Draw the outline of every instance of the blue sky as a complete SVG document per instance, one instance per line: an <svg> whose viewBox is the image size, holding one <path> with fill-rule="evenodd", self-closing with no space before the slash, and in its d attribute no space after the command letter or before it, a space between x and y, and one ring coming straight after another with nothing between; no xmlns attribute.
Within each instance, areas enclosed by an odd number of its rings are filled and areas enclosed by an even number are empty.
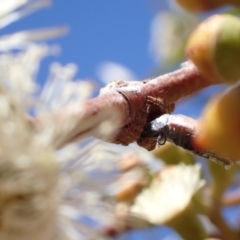
<svg viewBox="0 0 240 240"><path fill-rule="evenodd" d="M134 72L139 79L144 79L154 69L154 62L149 53L150 23L157 11L166 7L166 1L148 0L132 0L128 1L106 0L77 0L71 1L55 0L51 7L41 10L18 21L7 27L2 33L9 33L21 30L55 26L67 26L71 29L67 35L58 39L51 40L51 43L58 43L62 49L61 55L44 61L41 69L46 69L48 65L51 61L58 61L64 64L71 62L77 63L80 69L78 74L78 78L83 78L87 77L96 78L96 70L100 63L104 61L113 61L125 65ZM41 72L40 78L44 78L43 72Z"/></svg>

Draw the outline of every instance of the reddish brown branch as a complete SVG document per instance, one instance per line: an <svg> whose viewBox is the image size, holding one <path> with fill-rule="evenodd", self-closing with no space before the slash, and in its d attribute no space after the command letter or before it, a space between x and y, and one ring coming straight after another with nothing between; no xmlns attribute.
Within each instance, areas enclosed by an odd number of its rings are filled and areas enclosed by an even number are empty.
<svg viewBox="0 0 240 240"><path fill-rule="evenodd" d="M148 86L143 90L146 95L154 96L159 98L160 97L164 99L168 102L176 102L180 99L194 93L195 92L205 88L211 85L220 83L214 79L209 79L204 77L191 62L185 62L180 69L174 72L163 75L156 78L152 80L148 81Z"/></svg>
<svg viewBox="0 0 240 240"><path fill-rule="evenodd" d="M55 112L51 112L47 115L41 116L33 120L35 126L39 132L44 131L50 132L52 134L49 134L51 144L57 149L61 148L70 143L90 136L94 136L100 139L106 140L112 137L112 133L113 134L128 121L129 117L129 108L128 104L122 96L117 92L112 92L111 94L107 94L103 96L96 98L88 100L84 103L75 104L65 108L60 109ZM109 122L107 121L114 123L111 133L105 134L103 126L104 123Z"/></svg>
<svg viewBox="0 0 240 240"><path fill-rule="evenodd" d="M189 117L182 115L173 115L165 114L148 124L145 128L141 135L141 145L145 146L149 151L155 148L156 144L161 145L165 144L166 141L168 141L189 151L190 151L196 155L215 161L225 166L230 166L234 163L229 159L225 157L219 155L213 151L206 149L198 149L193 143L193 139L201 130L201 123L198 121Z"/></svg>
<svg viewBox="0 0 240 240"><path fill-rule="evenodd" d="M83 104L71 106L50 114L36 119L35 124L39 129L45 128L50 126L52 134L52 141L57 149L73 141L84 138L88 136L92 136L109 141L126 145L135 141L139 142L144 147L141 143L141 135L145 127L154 119L166 113L170 113L173 111L175 102L184 97L208 86L217 83L204 77L195 67L192 63L189 62L184 64L182 68L177 71L163 75L154 79L141 82L135 82L116 81L108 85L102 90L99 97L87 101ZM108 128L111 128L111 133L104 134L105 129L108 133ZM54 124L45 124L50 122Z"/></svg>

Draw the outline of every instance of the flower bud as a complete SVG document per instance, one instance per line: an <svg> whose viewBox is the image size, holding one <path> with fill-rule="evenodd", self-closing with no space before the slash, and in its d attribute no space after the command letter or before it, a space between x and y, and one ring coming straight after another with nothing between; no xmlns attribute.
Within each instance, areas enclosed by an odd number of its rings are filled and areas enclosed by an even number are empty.
<svg viewBox="0 0 240 240"><path fill-rule="evenodd" d="M211 17L199 25L195 30L190 37L186 47L186 54L188 58L192 60L192 61L203 74L214 82L218 82L233 83L240 79L240 70L239 66L240 58L240 21L238 17L230 15L224 14L226 15L215 15Z"/></svg>
<svg viewBox="0 0 240 240"><path fill-rule="evenodd" d="M240 84L239 86L232 88L222 95L215 96L208 104L204 112L203 117L203 123L202 128L195 140L196 145L203 147L201 148L211 149L220 154L229 158L235 162L240 160Z"/></svg>
<svg viewBox="0 0 240 240"><path fill-rule="evenodd" d="M220 7L224 5L230 4L234 5L239 6L240 4L238 0L176 0L180 6L187 10L192 11L205 11L214 9Z"/></svg>

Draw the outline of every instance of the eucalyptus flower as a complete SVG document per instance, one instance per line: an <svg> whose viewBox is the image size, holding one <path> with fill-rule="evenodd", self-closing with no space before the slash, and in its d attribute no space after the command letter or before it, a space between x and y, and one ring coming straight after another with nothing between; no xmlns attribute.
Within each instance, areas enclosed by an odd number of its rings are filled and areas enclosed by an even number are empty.
<svg viewBox="0 0 240 240"><path fill-rule="evenodd" d="M152 181L149 187L145 189L142 193L138 195L134 204L131 208L131 213L140 217L144 217L150 223L156 225L167 225L173 228L185 239L193 239L192 232L196 233L195 239L204 239L206 234L191 206L192 200L194 196L205 183L205 181L200 178L200 165L196 164L194 165L177 165L164 168ZM188 228L186 229L182 226L188 221Z"/></svg>
<svg viewBox="0 0 240 240"><path fill-rule="evenodd" d="M48 55L57 53L59 49L56 45L49 45L41 41L64 34L66 28L52 28L19 32L0 37L0 190L0 201L1 221L0 240L55 240L108 239L107 228L112 227L118 229L122 223L116 221L116 212L117 202L115 198L116 192L121 191L122 181L124 175L124 183L131 179L144 177L143 172L139 171L124 172L119 165L124 148L92 139L73 144L56 152L57 138L55 143L52 138L54 127L57 123L60 129L71 128L71 121L56 123L50 118L45 128L36 128L32 121L32 115L36 116L46 114L66 106L77 103L80 108L81 103L92 95L93 89L93 83L88 80L75 81L74 77L77 71L77 66L73 64L62 65L58 63L51 64L48 79L41 90L36 81L36 77L39 70L41 60ZM8 1L0 0L0 27L6 26L10 23L41 7L48 5L49 1L14 0ZM151 156L143 150L141 156L148 164L153 161Z"/></svg>

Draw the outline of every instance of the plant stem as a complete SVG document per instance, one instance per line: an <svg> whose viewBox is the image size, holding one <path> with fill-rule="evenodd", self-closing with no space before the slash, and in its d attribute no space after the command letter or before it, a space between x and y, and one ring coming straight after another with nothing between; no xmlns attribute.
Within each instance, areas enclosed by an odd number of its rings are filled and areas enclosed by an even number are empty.
<svg viewBox="0 0 240 240"><path fill-rule="evenodd" d="M217 208L211 212L209 217L210 217L211 220L216 226L220 231L222 236L223 240L238 240L238 237L236 232L234 232L234 230L229 227L223 218L220 211L220 208Z"/></svg>
<svg viewBox="0 0 240 240"><path fill-rule="evenodd" d="M106 86L101 92L100 96L94 99L87 100L85 103L67 107L37 118L32 122L39 131L44 131L44 129L50 129L52 134L50 140L56 148L60 148L71 142L91 136L108 141L126 145L138 140L146 124L165 113L170 113L173 111L175 102L184 97L208 86L217 83L204 77L191 62L187 62L177 71L160 76L152 80L148 80L141 82L132 81L134 82L117 81ZM105 133L108 128L112 130Z"/></svg>
<svg viewBox="0 0 240 240"><path fill-rule="evenodd" d="M205 78L192 63L188 61L189 62L185 62L179 70L160 76L152 80L148 81L148 85L145 90L145 87L143 90L146 95L151 95L164 98L165 101L172 102L176 102L182 98L194 93L210 85L219 84L218 80Z"/></svg>
<svg viewBox="0 0 240 240"><path fill-rule="evenodd" d="M226 157L220 155L215 152L208 149L199 149L194 145L193 140L197 134L201 131L201 123L198 121L189 117L182 115L173 115L165 114L153 121L148 125L145 128L141 135L142 143L148 150L151 150L156 146L156 142L158 145L164 145L166 141L168 141L189 151L195 154L205 158L210 159L216 162L221 164L226 167L233 165L234 161Z"/></svg>
<svg viewBox="0 0 240 240"><path fill-rule="evenodd" d="M199 219L194 211L191 206L187 206L189 207L177 216L168 224L167 225L172 228L177 232L178 232L181 237L185 240L201 240L206 239L207 235Z"/></svg>

